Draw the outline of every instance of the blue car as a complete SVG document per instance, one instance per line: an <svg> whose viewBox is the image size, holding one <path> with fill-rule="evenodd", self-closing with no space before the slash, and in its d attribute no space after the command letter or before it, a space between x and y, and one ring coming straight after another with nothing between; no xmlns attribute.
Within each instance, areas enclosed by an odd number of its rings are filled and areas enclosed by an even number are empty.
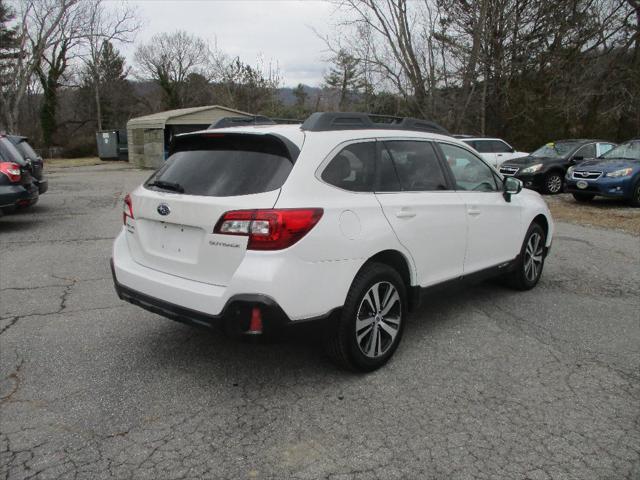
<svg viewBox="0 0 640 480"><path fill-rule="evenodd" d="M596 196L625 199L634 207L640 207L640 139L635 139L622 144L602 155L597 159L585 161L568 169L565 179L566 190L571 193L578 202L589 202Z"/></svg>

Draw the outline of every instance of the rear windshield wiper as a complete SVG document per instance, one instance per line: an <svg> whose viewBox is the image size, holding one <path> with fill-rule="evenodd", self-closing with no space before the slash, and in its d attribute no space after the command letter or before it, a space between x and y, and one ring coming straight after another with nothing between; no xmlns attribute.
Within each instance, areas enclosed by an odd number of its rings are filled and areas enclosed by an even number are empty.
<svg viewBox="0 0 640 480"><path fill-rule="evenodd" d="M153 187L157 187L166 190L174 191L180 193L184 193L184 188L178 183L160 180L155 180L146 186Z"/></svg>

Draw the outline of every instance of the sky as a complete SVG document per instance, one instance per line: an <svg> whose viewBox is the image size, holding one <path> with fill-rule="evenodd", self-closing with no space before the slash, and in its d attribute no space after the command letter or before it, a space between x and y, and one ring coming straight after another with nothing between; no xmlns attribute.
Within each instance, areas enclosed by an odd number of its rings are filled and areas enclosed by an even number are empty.
<svg viewBox="0 0 640 480"><path fill-rule="evenodd" d="M126 0L136 7L143 24L133 44L119 46L131 66L136 44L148 41L156 33L184 30L218 45L219 49L231 56L239 56L243 62L256 66L259 58L277 63L281 72L283 86L294 86L301 83L313 86L319 85L327 68L326 59L329 55L324 43L313 30L325 35L332 31L331 25L335 24L335 7L326 1L308 0Z"/></svg>

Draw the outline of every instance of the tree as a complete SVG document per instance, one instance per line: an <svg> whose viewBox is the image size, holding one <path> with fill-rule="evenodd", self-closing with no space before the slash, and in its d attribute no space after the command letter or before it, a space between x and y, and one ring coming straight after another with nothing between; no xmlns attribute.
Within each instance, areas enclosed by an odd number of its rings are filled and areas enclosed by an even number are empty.
<svg viewBox="0 0 640 480"><path fill-rule="evenodd" d="M238 57L227 63L223 71L222 79L218 87L219 95L225 104L246 112L270 114L274 109L275 94L280 82L280 73L278 67L270 63L266 65L260 61L255 67L245 63Z"/></svg>
<svg viewBox="0 0 640 480"><path fill-rule="evenodd" d="M333 65L330 69L324 80L327 85L335 89L339 92L339 109L344 110L349 99L349 95L359 90L363 85L363 81L359 69L359 65L360 61L348 53L344 50L340 50L333 58Z"/></svg>
<svg viewBox="0 0 640 480"><path fill-rule="evenodd" d="M103 129L102 94L101 69L113 61L113 65L118 68L117 52L113 49L113 42L126 43L130 42L140 26L136 18L135 10L124 4L119 8L107 9L101 0L85 0L90 2L87 18L86 54L83 56L94 93L94 98L96 109L96 122L98 131ZM122 61L120 68L124 65Z"/></svg>
<svg viewBox="0 0 640 480"><path fill-rule="evenodd" d="M164 96L164 106L168 109L180 108L185 102L185 83L190 74L197 73L210 80L213 73L214 59L211 49L205 41L184 31L177 31L173 33L165 33L154 35L150 42L139 46L136 51L134 57L139 74L143 78L153 80L161 89Z"/></svg>
<svg viewBox="0 0 640 480"><path fill-rule="evenodd" d="M19 49L19 41L16 28L11 28L7 25L15 19L15 15L6 4L4 0L0 0L0 89L3 89L10 85L11 67L13 62L16 62L20 54Z"/></svg>
<svg viewBox="0 0 640 480"><path fill-rule="evenodd" d="M133 96L127 77L129 70L125 65L125 59L109 40L104 40L100 49L101 53L96 62L88 62L85 71L85 86L93 91L94 111L98 130L105 128L114 128L120 126L126 119L127 113L130 109L129 104Z"/></svg>
<svg viewBox="0 0 640 480"><path fill-rule="evenodd" d="M308 96L308 95L303 84L299 83L293 90L292 92L296 100L294 105L300 109L304 109Z"/></svg>
<svg viewBox="0 0 640 480"><path fill-rule="evenodd" d="M80 4L80 0L20 0L17 4L17 19L16 36L18 52L7 79L7 83L1 86L0 96L2 101L0 105L4 126L10 131L17 131L21 104L28 89L46 51L60 44L65 36L61 34L68 24L73 11Z"/></svg>

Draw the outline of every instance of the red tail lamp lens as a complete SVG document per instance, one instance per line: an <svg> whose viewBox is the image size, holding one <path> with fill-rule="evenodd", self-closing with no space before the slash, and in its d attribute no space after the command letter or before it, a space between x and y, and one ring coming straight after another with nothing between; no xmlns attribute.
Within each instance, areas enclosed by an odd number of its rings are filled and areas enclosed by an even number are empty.
<svg viewBox="0 0 640 480"><path fill-rule="evenodd" d="M247 248L251 250L278 250L290 247L306 235L318 222L323 214L323 210L319 208L305 208L301 209L278 209L240 210L227 212L218 220L213 233L233 235L241 235L249 237Z"/></svg>
<svg viewBox="0 0 640 480"><path fill-rule="evenodd" d="M0 162L0 173L4 174L8 178L10 182L14 183L18 183L21 179L21 174L20 167L18 164L11 162Z"/></svg>
<svg viewBox="0 0 640 480"><path fill-rule="evenodd" d="M134 218L131 198L129 194L127 194L124 199L123 212L123 224L126 225L126 221L127 217Z"/></svg>

